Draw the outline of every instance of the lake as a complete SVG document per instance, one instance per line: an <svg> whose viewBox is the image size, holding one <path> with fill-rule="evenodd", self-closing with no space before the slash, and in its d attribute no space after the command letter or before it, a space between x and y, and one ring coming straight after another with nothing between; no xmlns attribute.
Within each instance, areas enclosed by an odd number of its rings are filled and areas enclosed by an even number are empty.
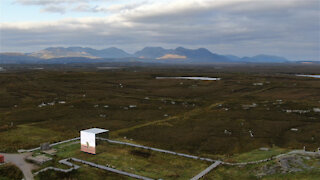
<svg viewBox="0 0 320 180"><path fill-rule="evenodd" d="M117 69L121 69L124 67L97 67L97 69L102 70L110 70Z"/></svg>
<svg viewBox="0 0 320 180"><path fill-rule="evenodd" d="M221 78L217 78L205 77L156 77L156 79L180 79L195 80L201 80L214 81L221 80Z"/></svg>
<svg viewBox="0 0 320 180"><path fill-rule="evenodd" d="M320 75L297 75L295 76L304 77L309 77L316 78L320 78Z"/></svg>

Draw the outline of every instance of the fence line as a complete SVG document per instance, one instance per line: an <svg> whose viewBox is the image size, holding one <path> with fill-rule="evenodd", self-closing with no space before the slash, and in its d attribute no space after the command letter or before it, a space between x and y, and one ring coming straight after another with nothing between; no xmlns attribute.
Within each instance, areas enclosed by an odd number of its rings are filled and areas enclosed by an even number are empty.
<svg viewBox="0 0 320 180"><path fill-rule="evenodd" d="M108 171L119 174L127 176L138 179L147 180L153 180L153 179L146 177L130 173L122 171L112 168L105 166L104 166L97 164L87 161L82 160L75 158L71 158L71 160L84 164L94 167Z"/></svg>
<svg viewBox="0 0 320 180"><path fill-rule="evenodd" d="M164 153L175 155L193 159L206 161L210 162L214 162L217 161L209 158L205 158L192 155L185 154L183 153L179 153L171 151L155 148L150 147L146 146L140 145L124 142L107 139L106 138L96 137L96 139L107 141L110 143L112 143L124 145L131 146L144 149L151 150ZM70 139L63 141L58 142L56 143L50 144L50 148L51 147L65 143L72 142L70 141L80 140L80 137L75 137L77 138ZM35 148L27 150L20 150L20 152L32 152L38 150L40 150L40 147L36 147L38 148Z"/></svg>
<svg viewBox="0 0 320 180"><path fill-rule="evenodd" d="M55 171L67 173L80 168L80 166L73 164L67 161L71 159L69 158L68 158L66 159L60 160L59 163L62 164L72 167L68 169L64 169L52 167L51 166L43 169L35 173L34 174L34 175L38 175L39 173L44 172L48 170L53 170Z"/></svg>
<svg viewBox="0 0 320 180"><path fill-rule="evenodd" d="M79 166L67 161L73 160L71 161L73 161L91 166L97 168L112 172L118 174L123 175L134 178L138 179L147 180L153 180L153 179L146 177L130 173L105 166L97 164L87 161L82 160L75 158L69 158L58 161L61 165L62 164L72 167L68 169L64 169L52 167L48 167L41 170L35 173L34 174L34 175L38 175L39 173L44 172L48 170L53 170L55 171L67 173L80 168L80 166Z"/></svg>
<svg viewBox="0 0 320 180"><path fill-rule="evenodd" d="M77 140L80 140L80 137L75 137L77 138L70 139L63 141L61 141L56 143L50 144L50 148L51 147L65 143Z"/></svg>
<svg viewBox="0 0 320 180"><path fill-rule="evenodd" d="M51 147L65 143L72 142L70 141L80 140L80 137L76 137L76 138L66 140L54 143L49 145ZM40 147L37 147L32 149L26 150L20 150L17 152L32 152L38 150L40 150Z"/></svg>

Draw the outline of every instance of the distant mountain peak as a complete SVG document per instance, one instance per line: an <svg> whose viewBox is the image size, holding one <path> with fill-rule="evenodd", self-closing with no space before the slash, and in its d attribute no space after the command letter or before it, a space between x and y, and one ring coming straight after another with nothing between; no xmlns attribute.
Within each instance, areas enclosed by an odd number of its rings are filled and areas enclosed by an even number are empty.
<svg viewBox="0 0 320 180"><path fill-rule="evenodd" d="M47 59L51 58L68 57L78 57L97 58L119 58L130 57L131 55L122 50L115 47L111 47L106 49L98 50L91 48L85 47L72 46L74 47L66 47L68 48L62 47L50 47L40 51L32 53L31 56Z"/></svg>
<svg viewBox="0 0 320 180"><path fill-rule="evenodd" d="M176 50L188 50L185 48L180 46L175 49Z"/></svg>
<svg viewBox="0 0 320 180"><path fill-rule="evenodd" d="M171 52L171 50L165 49L161 47L146 47L141 50L136 52L134 55L137 57L150 58L155 59L165 55L166 54L170 54Z"/></svg>

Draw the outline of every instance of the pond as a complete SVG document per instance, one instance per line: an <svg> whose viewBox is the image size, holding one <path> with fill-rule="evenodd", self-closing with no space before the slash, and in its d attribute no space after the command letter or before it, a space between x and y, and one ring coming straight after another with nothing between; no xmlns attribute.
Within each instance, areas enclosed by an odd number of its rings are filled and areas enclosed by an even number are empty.
<svg viewBox="0 0 320 180"><path fill-rule="evenodd" d="M117 69L121 69L124 67L111 67L105 66L107 67L97 67L97 69L102 70L112 70Z"/></svg>
<svg viewBox="0 0 320 180"><path fill-rule="evenodd" d="M320 75L297 75L295 76L304 77L309 77L316 78L320 78Z"/></svg>
<svg viewBox="0 0 320 180"><path fill-rule="evenodd" d="M180 79L195 80L199 80L214 81L221 80L221 78L217 78L205 77L156 77L156 79Z"/></svg>

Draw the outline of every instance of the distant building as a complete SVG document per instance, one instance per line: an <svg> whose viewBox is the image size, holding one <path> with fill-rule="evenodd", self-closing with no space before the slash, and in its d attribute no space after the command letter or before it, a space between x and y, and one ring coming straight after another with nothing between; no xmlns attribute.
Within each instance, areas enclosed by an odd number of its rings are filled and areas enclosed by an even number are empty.
<svg viewBox="0 0 320 180"><path fill-rule="evenodd" d="M109 130L102 129L98 128L91 128L93 129L89 129L80 131L81 151L86 152L92 154L96 154L96 136L105 137L103 138L108 138Z"/></svg>

